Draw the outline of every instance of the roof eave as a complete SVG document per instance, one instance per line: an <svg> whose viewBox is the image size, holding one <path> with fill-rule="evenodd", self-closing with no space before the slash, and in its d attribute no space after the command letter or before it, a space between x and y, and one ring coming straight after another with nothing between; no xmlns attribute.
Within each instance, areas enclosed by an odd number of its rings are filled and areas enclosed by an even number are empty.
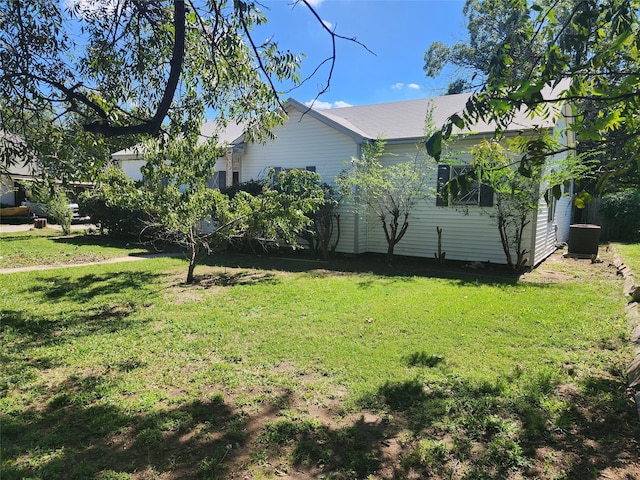
<svg viewBox="0 0 640 480"><path fill-rule="evenodd" d="M313 118L338 131L352 138L357 143L361 143L371 139L342 125L323 115L318 111L311 108L292 98L290 98L284 103L285 111L290 107L294 108L305 115L309 115Z"/></svg>

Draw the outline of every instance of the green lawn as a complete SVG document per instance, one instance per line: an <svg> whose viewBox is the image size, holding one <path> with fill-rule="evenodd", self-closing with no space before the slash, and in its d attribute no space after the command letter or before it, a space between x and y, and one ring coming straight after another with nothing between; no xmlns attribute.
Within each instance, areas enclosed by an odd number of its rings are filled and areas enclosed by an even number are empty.
<svg viewBox="0 0 640 480"><path fill-rule="evenodd" d="M448 272L446 276L360 273L333 271L329 265L271 262L271 268L249 268L247 257L224 257L218 265L197 267L198 285L184 286L185 262L171 259L0 275L0 314L2 318L2 478L100 478L104 479L181 478L562 478L596 479L602 471L638 461L638 422L633 404L625 393L625 370L631 359L621 283L608 266L587 261L546 267L572 273L560 282L532 274L531 281Z"/></svg>
<svg viewBox="0 0 640 480"><path fill-rule="evenodd" d="M75 233L69 236L64 236L61 231L48 228L44 229L0 234L0 268L9 268L34 265L48 265L91 262L116 257L148 252L147 248L125 242L108 241L96 235L86 235L82 233Z"/></svg>

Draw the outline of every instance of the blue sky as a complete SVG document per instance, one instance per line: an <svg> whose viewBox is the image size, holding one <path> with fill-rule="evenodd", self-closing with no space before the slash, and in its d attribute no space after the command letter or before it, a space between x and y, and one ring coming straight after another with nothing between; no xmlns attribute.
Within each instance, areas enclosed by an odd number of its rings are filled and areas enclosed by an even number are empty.
<svg viewBox="0 0 640 480"><path fill-rule="evenodd" d="M463 1L443 0L313 0L314 7L323 20L338 34L348 37L355 37L376 55L351 42L337 41L337 59L330 90L319 99L316 106L321 108L389 102L435 96L445 92L452 72L447 70L437 79L427 79L422 69L424 52L433 41L440 41L449 45L466 38L465 18L462 14ZM308 74L324 59L331 54L330 38L303 4L299 4L293 8L290 0L262 0L262 4L270 23L258 32L265 37L257 36L256 41L261 41L272 35L281 48L308 55L303 60L303 72ZM308 102L316 96L328 73L326 68L309 82L285 97L292 97L304 103Z"/></svg>

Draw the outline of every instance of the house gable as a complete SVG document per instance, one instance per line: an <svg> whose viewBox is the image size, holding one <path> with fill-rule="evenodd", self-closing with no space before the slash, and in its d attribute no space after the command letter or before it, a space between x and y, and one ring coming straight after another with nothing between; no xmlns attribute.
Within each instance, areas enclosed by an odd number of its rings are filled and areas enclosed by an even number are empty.
<svg viewBox="0 0 640 480"><path fill-rule="evenodd" d="M324 182L333 183L334 178L344 169L351 158L359 154L359 147L362 137L332 123L297 102L286 102L288 117L285 123L274 129L275 140L263 143L251 142L245 144L241 161L241 181L264 178L270 168L303 168L314 167Z"/></svg>

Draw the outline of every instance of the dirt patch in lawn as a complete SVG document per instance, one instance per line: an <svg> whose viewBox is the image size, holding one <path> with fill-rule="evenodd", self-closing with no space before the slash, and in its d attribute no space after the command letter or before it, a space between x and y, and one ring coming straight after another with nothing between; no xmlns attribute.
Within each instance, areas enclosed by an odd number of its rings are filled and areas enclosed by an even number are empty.
<svg viewBox="0 0 640 480"><path fill-rule="evenodd" d="M457 479L480 478L503 479L611 479L628 480L640 478L640 467L638 423L631 408L621 408L602 400L602 396L616 396L620 385L612 378L601 378L589 393L569 384L559 386L556 398L571 403L565 428L530 427L524 414L518 421L524 434L500 432L500 421L513 421L513 413L498 407L492 412L477 411L452 430L446 426L447 417L459 422L443 411L427 422L421 421L427 411L437 411L443 401L476 405L477 398L453 398L461 393L455 390L451 396L419 395L411 401L389 404L382 395L379 408L344 411L341 397L311 397L304 384L315 384L311 374L295 389L270 389L266 398L264 390L257 388L250 393L263 400L249 406L237 406L237 394L230 394L222 400L205 399L164 414L167 418L187 416L194 421L187 427L166 431L159 437L147 436L141 425L115 437L105 449L110 450L126 465L136 467L131 479L151 479L221 478L240 480L259 478L313 479Z"/></svg>
<svg viewBox="0 0 640 480"><path fill-rule="evenodd" d="M519 281L535 283L543 283L586 282L592 280L601 280L614 279L619 276L617 269L613 262L614 253L612 249L607 246L602 246L597 257L593 259L589 258L570 256L565 249L559 249L534 269L521 275Z"/></svg>

